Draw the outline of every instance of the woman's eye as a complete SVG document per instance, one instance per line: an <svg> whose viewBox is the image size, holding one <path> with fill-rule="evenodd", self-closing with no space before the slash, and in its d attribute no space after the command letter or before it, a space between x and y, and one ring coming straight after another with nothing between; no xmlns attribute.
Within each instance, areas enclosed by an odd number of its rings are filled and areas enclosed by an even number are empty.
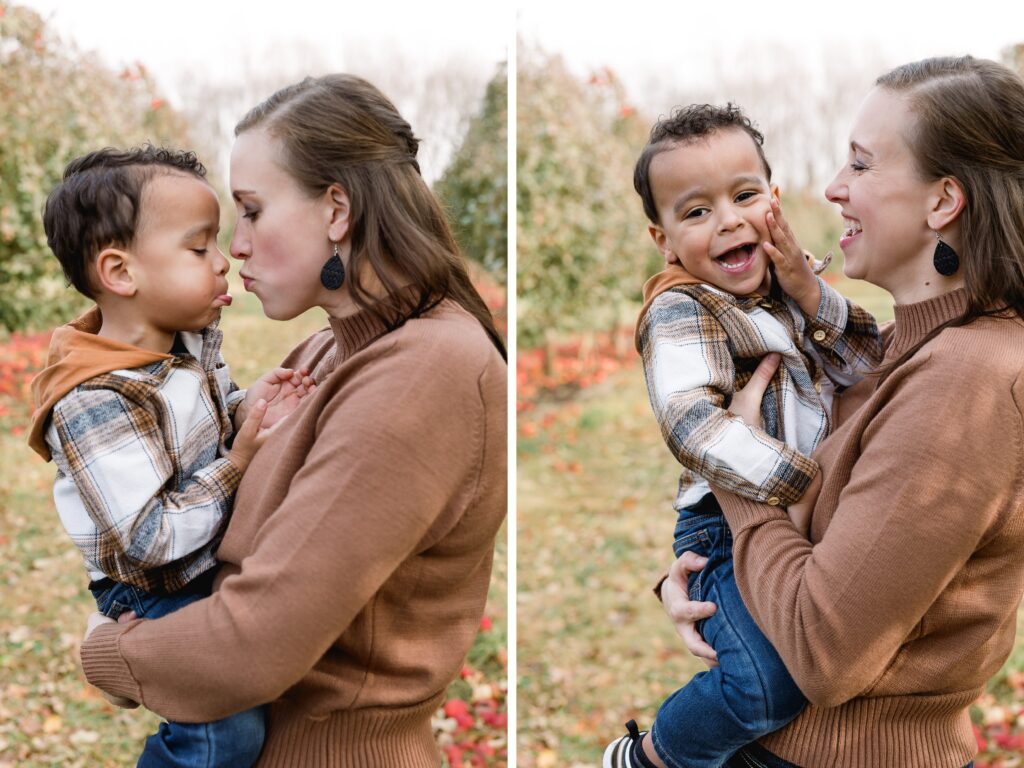
<svg viewBox="0 0 1024 768"><path fill-rule="evenodd" d="M243 214L243 218L248 219L252 221L256 220L259 214L259 210L248 210Z"/></svg>
<svg viewBox="0 0 1024 768"><path fill-rule="evenodd" d="M865 171L869 167L859 161L854 160L850 165L851 170L858 173Z"/></svg>

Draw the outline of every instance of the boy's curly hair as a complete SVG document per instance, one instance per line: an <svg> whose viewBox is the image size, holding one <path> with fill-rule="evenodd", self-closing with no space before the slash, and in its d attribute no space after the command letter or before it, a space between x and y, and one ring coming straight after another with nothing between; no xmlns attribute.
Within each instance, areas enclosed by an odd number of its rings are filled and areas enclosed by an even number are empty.
<svg viewBox="0 0 1024 768"><path fill-rule="evenodd" d="M678 145L709 136L723 129L736 128L744 131L751 137L763 165L767 180L771 181L771 169L763 150L764 136L756 128L740 107L730 102L723 106L707 104L695 104L674 109L669 117L660 119L652 128L648 142L637 161L634 172L634 187L642 200L645 213L652 223L658 224L658 216L650 182L650 163L655 156Z"/></svg>
<svg viewBox="0 0 1024 768"><path fill-rule="evenodd" d="M62 181L49 194L43 212L43 222L48 244L59 261L70 284L85 296L96 299L88 277L88 265L103 248L110 247L129 247L134 240L139 223L140 204L144 186L159 173L183 172L205 180L206 169L193 152L157 147L149 144L126 150L106 148L76 158L66 167Z"/></svg>

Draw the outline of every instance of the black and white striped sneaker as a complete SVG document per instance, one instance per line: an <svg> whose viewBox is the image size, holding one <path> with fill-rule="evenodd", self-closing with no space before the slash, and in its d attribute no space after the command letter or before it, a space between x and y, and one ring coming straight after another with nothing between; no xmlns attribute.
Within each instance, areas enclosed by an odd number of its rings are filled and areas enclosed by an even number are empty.
<svg viewBox="0 0 1024 768"><path fill-rule="evenodd" d="M602 761L602 768L642 768L642 764L633 757L634 745L646 735L647 731L640 731L634 719L625 723L628 733L609 744L604 753Z"/></svg>

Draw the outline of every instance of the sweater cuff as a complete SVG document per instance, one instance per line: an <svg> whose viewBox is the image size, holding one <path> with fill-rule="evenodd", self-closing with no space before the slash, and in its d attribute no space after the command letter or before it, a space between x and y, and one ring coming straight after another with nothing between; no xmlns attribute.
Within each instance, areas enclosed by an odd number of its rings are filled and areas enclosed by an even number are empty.
<svg viewBox="0 0 1024 768"><path fill-rule="evenodd" d="M728 492L716 491L715 495L722 509L734 537L742 530L771 521L787 518L788 514L784 508L755 502Z"/></svg>
<svg viewBox="0 0 1024 768"><path fill-rule="evenodd" d="M140 703L142 699L141 688L130 672L127 663L120 654L120 638L140 621L127 624L107 624L97 627L81 647L81 658L84 673L90 684L110 694L127 698Z"/></svg>

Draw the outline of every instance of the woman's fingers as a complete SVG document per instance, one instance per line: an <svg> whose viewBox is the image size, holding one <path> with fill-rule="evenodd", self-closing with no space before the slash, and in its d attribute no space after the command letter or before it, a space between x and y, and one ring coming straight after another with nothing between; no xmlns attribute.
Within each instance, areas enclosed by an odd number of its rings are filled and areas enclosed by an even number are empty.
<svg viewBox="0 0 1024 768"><path fill-rule="evenodd" d="M714 603L689 600L688 583L689 575L700 571L707 564L707 559L692 552L686 551L670 565L668 576L661 586L661 598L666 611L672 620L687 649L694 655L701 659L709 666L717 666L717 655L712 647L705 642L697 629L697 622L713 615L718 608Z"/></svg>
<svg viewBox="0 0 1024 768"><path fill-rule="evenodd" d="M744 420L750 426L761 427L761 404L766 390L781 362L781 356L777 353L770 353L763 358L753 373L751 378L745 386L734 394L729 405L729 410Z"/></svg>

